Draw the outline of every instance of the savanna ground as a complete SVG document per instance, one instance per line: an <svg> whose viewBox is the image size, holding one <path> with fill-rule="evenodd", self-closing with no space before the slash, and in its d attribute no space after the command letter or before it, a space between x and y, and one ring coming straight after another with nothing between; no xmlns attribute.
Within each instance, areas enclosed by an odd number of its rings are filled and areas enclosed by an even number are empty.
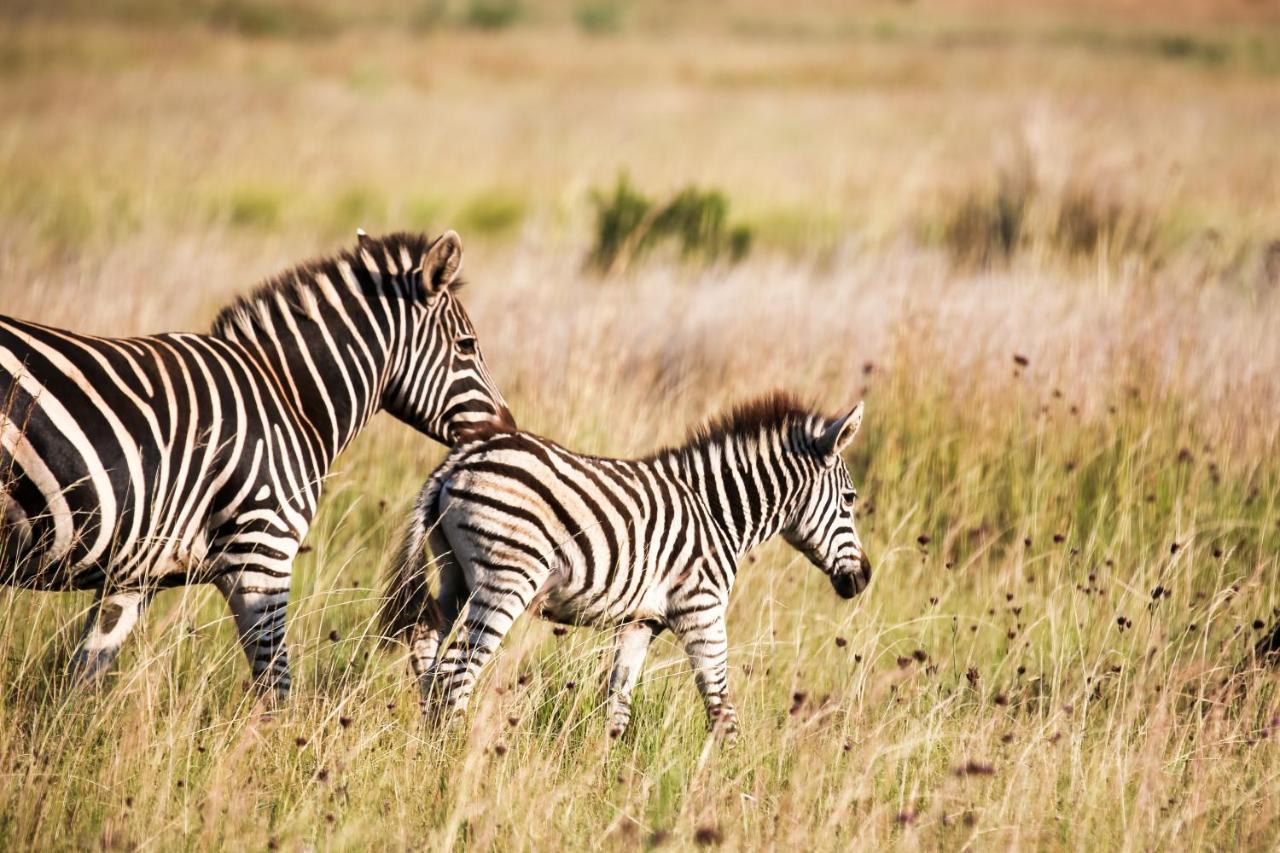
<svg viewBox="0 0 1280 853"><path fill-rule="evenodd" d="M1276 671L1254 666L1248 653L1280 610L1280 13L1272 2L944 2L475 3L75 2L8 3L0 27L0 311L106 335L206 327L219 306L272 272L351 242L354 229L459 229L467 246L465 296L493 370L522 424L584 451L630 455L679 438L692 422L742 397L783 385L834 409L864 396L868 415L849 460L863 496L859 526L878 570L869 591L848 604L795 552L770 544L743 566L731 611L731 677L744 731L730 752L710 744L687 665L667 639L657 643L628 735L609 742L601 706L610 637L584 628L558 638L544 623L519 624L485 684L466 738L422 728L402 653L379 650L372 623L379 573L413 492L443 452L383 415L341 460L296 577L289 632L297 686L290 706L269 714L245 693L246 670L221 601L205 587L162 594L101 694L70 693L60 681L88 596L0 592L0 847L642 848L1067 847L1274 849L1280 842L1280 702ZM662 198L691 183L719 189L754 239L744 261L685 259L663 248L605 276L583 266L594 240L593 191L609 191L623 171L640 190Z"/></svg>

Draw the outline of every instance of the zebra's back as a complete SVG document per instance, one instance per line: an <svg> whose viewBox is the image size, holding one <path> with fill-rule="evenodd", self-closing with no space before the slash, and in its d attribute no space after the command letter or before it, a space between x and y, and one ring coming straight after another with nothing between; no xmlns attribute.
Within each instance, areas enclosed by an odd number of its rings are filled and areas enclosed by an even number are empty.
<svg viewBox="0 0 1280 853"><path fill-rule="evenodd" d="M541 437L510 431L460 446L442 465L429 485L427 525L438 526L473 585L477 566L505 586L534 585L549 569L554 578L541 601L541 614L554 621L576 624L654 618L664 605L670 583L696 546L688 522L695 512L690 494L677 483L661 476L648 461L608 459L575 454Z"/></svg>

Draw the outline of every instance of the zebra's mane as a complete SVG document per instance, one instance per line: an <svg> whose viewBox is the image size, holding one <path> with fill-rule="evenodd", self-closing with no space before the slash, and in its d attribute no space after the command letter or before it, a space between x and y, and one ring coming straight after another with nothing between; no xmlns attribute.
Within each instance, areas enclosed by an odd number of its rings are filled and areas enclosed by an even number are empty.
<svg viewBox="0 0 1280 853"><path fill-rule="evenodd" d="M707 446L721 442L732 437L757 434L764 431L786 428L820 414L815 407L784 391L774 391L740 403L728 410L712 417L690 430L684 443L677 447L667 448L659 453Z"/></svg>
<svg viewBox="0 0 1280 853"><path fill-rule="evenodd" d="M376 238L362 236L356 246L327 257L312 259L271 277L220 311L212 326L213 334L219 335L239 329L245 331L257 327L264 311L270 313L281 295L289 305L304 306L311 301L317 281L322 276L337 284L343 281L340 265L346 264L356 271L365 269L378 273L370 279L357 275L356 279L369 297L378 296L391 280L419 267L433 242L427 235L420 233L398 232ZM454 291L462 286L461 280L456 280L448 287Z"/></svg>

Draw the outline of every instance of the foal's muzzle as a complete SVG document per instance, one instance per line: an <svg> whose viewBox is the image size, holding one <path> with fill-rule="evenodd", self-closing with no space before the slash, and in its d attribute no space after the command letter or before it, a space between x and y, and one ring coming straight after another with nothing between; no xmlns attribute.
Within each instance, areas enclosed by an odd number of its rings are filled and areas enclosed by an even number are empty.
<svg viewBox="0 0 1280 853"><path fill-rule="evenodd" d="M865 589L869 583L871 576L871 564L865 554L860 556L850 569L832 574L831 581L834 589L843 599L850 599Z"/></svg>

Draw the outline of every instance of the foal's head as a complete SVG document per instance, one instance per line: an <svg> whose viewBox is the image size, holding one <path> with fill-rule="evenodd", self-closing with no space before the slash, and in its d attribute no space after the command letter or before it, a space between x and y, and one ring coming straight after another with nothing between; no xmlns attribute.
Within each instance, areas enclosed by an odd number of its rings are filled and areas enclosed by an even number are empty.
<svg viewBox="0 0 1280 853"><path fill-rule="evenodd" d="M835 419L810 418L800 442L806 452L800 454L798 497L795 511L782 530L783 537L827 575L838 594L847 599L866 589L871 576L871 565L856 531L854 509L858 495L841 454L849 445L857 433L862 420L863 406L861 402L846 414Z"/></svg>

